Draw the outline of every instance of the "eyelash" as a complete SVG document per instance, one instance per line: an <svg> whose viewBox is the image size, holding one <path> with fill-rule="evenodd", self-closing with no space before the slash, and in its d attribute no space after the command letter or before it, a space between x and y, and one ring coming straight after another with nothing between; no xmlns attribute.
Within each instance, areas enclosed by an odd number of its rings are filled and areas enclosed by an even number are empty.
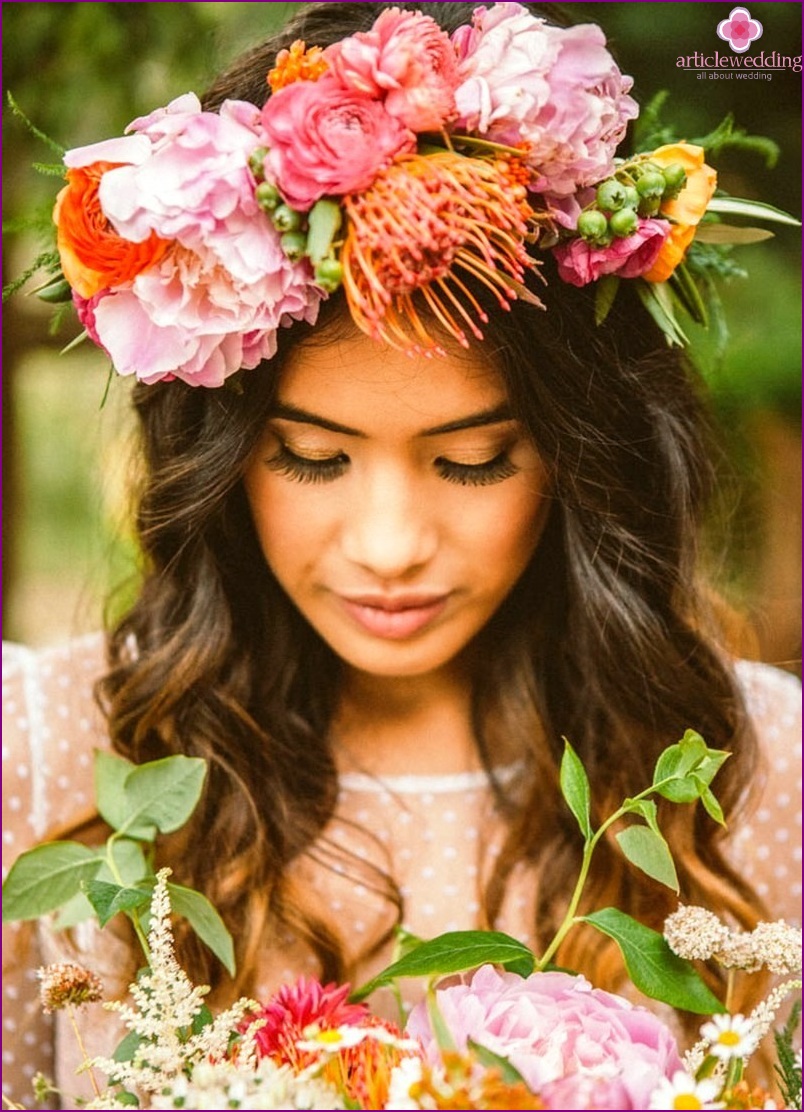
<svg viewBox="0 0 804 1112"><path fill-rule="evenodd" d="M339 478L345 471L350 459L342 454L319 460L313 460L296 454L282 443L276 454L265 462L270 469L294 481L304 483L326 483ZM435 462L437 471L444 480L463 486L486 486L501 482L515 475L519 469L509 457L508 451L504 450L490 460L476 465L462 464L439 457Z"/></svg>

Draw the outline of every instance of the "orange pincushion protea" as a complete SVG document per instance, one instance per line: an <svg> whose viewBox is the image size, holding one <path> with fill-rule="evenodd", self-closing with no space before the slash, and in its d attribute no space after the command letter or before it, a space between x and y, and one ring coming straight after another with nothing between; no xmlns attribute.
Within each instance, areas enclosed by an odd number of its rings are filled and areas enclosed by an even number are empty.
<svg viewBox="0 0 804 1112"><path fill-rule="evenodd" d="M537 265L525 250L529 211L524 187L512 180L504 165L443 151L431 154L401 154L363 194L345 196L343 204L349 225L341 256L344 291L356 324L371 337L411 352L442 352L441 348L428 333L414 305L413 295L417 290L437 321L461 346L468 346L467 331L482 340L481 323L487 323L487 316L461 277L461 273L492 290L504 310L518 297L542 305L522 284L525 272Z"/></svg>
<svg viewBox="0 0 804 1112"><path fill-rule="evenodd" d="M295 40L289 49L283 49L278 53L274 68L268 73L267 82L273 93L298 80L316 80L329 68L323 56L323 50L319 47L312 47L306 51L304 40Z"/></svg>
<svg viewBox="0 0 804 1112"><path fill-rule="evenodd" d="M85 167L68 169L66 176L68 184L59 192L52 217L57 227L57 244L64 276L79 296L89 299L104 289L110 289L129 282L160 259L171 244L153 233L143 242L134 242L118 235L103 213L99 198L100 180L107 171L116 167L119 163L97 162Z"/></svg>

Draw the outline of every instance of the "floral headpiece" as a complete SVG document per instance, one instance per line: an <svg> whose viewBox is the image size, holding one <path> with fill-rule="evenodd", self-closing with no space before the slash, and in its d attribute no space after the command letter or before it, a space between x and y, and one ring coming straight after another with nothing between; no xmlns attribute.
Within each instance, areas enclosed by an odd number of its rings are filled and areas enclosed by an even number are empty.
<svg viewBox="0 0 804 1112"><path fill-rule="evenodd" d="M476 8L471 21L449 36L430 16L397 8L385 10L370 28L322 49L299 42L281 53L268 77L271 93L263 107L230 99L216 112L203 111L196 96L189 93L130 125L126 136L66 152L67 179L54 212L62 271L87 334L108 353L116 370L150 383L177 377L192 385L220 386L228 376L274 356L278 329L299 319L314 323L321 299L341 286L353 320L367 335L413 352L440 351L416 304L461 345L481 336L486 317L471 288L485 285L505 309L517 298L541 304L524 280L540 264L533 250L555 254L560 278L579 287L598 280L601 316L619 279L639 279L645 303L673 340L681 338L668 306L671 275L689 302L690 276L679 282L686 253L706 212L772 209L714 198L716 178L700 146L678 142L623 161L614 155L638 107L597 26L553 27L515 2Z"/></svg>

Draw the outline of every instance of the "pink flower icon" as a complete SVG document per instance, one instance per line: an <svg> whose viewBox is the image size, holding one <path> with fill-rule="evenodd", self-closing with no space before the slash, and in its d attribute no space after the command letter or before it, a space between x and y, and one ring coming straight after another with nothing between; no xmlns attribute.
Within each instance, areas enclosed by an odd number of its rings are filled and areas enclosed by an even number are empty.
<svg viewBox="0 0 804 1112"><path fill-rule="evenodd" d="M728 19L721 21L717 27L717 34L723 40L728 41L733 51L741 53L747 51L751 43L761 37L763 30L763 26L758 20L752 19L747 8L741 7L735 7L731 11Z"/></svg>

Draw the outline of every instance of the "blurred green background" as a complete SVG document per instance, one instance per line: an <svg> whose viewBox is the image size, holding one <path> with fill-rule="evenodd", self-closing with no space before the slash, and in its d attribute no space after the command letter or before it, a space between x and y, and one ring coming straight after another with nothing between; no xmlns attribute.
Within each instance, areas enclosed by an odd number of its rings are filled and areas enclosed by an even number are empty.
<svg viewBox="0 0 804 1112"><path fill-rule="evenodd" d="M107 360L89 344L58 355L80 328L69 314L53 334L51 310L33 297L17 294L5 304L3 329L4 597L4 637L37 645L99 627L104 605L116 587L111 605L119 607L136 569L126 494L129 455L128 382L109 379ZM700 362L711 388L735 482L714 523L720 587L749 617L743 651L796 668L800 653L800 470L801 240L796 230L784 228L767 244L738 249L750 280L735 280L723 291L731 342L724 358L718 361L706 336L697 336ZM120 133L129 121L187 90L202 91L222 65L284 21L297 3L3 3L3 85L41 130L70 148ZM769 135L783 151L774 169L755 155L726 151L717 162L722 186L733 195L762 199L798 215L801 208L801 76L790 69L773 71L771 79L711 79L677 67L678 57L730 50L714 33L732 3L571 3L563 5L575 19L600 22L623 70L635 76L635 96L643 105L660 89L670 90L665 116L685 139L704 134L730 111L747 131ZM14 118L4 103L4 283L24 271L40 247L35 232L19 229L20 219L38 210L45 221L60 183L33 171L31 163L52 161L53 154ZM801 6L797 3L756 3L749 8L765 29L753 52L796 55L801 49Z"/></svg>

